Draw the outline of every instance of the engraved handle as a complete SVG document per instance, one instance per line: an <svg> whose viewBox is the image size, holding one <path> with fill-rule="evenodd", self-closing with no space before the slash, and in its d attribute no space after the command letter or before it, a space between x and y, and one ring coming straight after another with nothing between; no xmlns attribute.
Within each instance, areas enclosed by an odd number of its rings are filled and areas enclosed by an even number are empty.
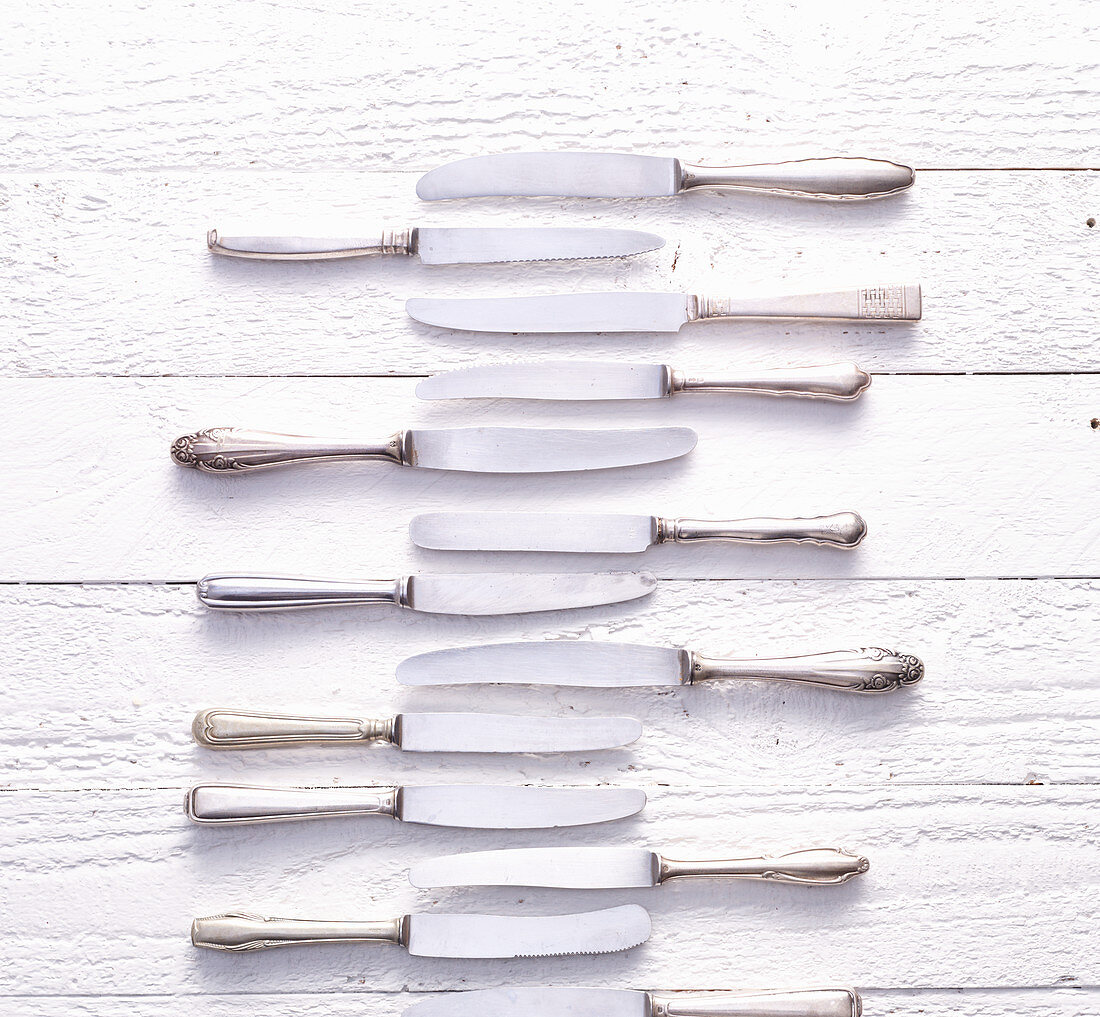
<svg viewBox="0 0 1100 1017"><path fill-rule="evenodd" d="M192 732L196 742L212 749L243 749L276 748L307 744L332 744L359 743L378 740L394 742L396 718L380 720L348 718L297 716L217 708L200 711L194 718Z"/></svg>
<svg viewBox="0 0 1100 1017"><path fill-rule="evenodd" d="M862 1013L862 999L853 989L771 990L739 993L675 994L662 995L650 994L651 1006L651 1017L859 1017Z"/></svg>
<svg viewBox="0 0 1100 1017"><path fill-rule="evenodd" d="M207 233L207 244L211 252L232 257L261 260L318 260L347 258L376 255L410 255L415 251L416 233L415 229L386 230L376 237L367 239L357 238L332 239L328 238L249 236L221 237L215 228Z"/></svg>
<svg viewBox="0 0 1100 1017"><path fill-rule="evenodd" d="M229 912L224 914L194 920L191 929L192 944L197 947L236 952L249 951L283 946L341 942L375 942L401 945L404 941L402 918L380 921L358 922L271 918L245 912Z"/></svg>
<svg viewBox="0 0 1100 1017"><path fill-rule="evenodd" d="M924 665L917 657L875 647L780 658L742 659L711 658L695 652L689 654L689 683L721 679L737 679L783 681L839 690L863 693L886 692L918 683L924 675Z"/></svg>
<svg viewBox="0 0 1100 1017"><path fill-rule="evenodd" d="M710 540L769 543L805 543L842 548L858 547L866 535L867 527L861 516L852 511L817 517L782 519L768 517L713 521L689 519L661 520L659 524L659 534L670 534L663 539L671 539L679 543Z"/></svg>
<svg viewBox="0 0 1100 1017"><path fill-rule="evenodd" d="M690 377L678 371L673 371L671 377L671 392L742 392L758 394L844 400L855 400L871 383L871 376L852 362L784 369L765 369L741 374L731 379L722 380Z"/></svg>
<svg viewBox="0 0 1100 1017"><path fill-rule="evenodd" d="M718 876L755 879L807 885L839 885L868 870L869 862L866 857L831 848L814 848L795 851L772 857L767 856L707 861L681 861L660 857L659 882L674 878L701 876Z"/></svg>
<svg viewBox="0 0 1100 1017"><path fill-rule="evenodd" d="M857 158L831 157L729 167L711 167L681 164L681 191L704 188L733 189L768 193L794 197L826 199L874 199L896 194L912 186L915 175L912 168L888 161Z"/></svg>
<svg viewBox="0 0 1100 1017"><path fill-rule="evenodd" d="M171 444L170 454L178 465L214 473L235 473L315 461L384 460L404 465L404 432L397 432L381 442L365 442L358 440L291 435L232 427L216 427L181 436Z"/></svg>
<svg viewBox="0 0 1100 1017"><path fill-rule="evenodd" d="M407 577L383 582L333 580L304 577L284 577L267 575L243 576L228 574L211 574L200 579L196 586L197 597L207 608L240 611L266 611L384 603L406 605Z"/></svg>
<svg viewBox="0 0 1100 1017"><path fill-rule="evenodd" d="M704 296L689 296L687 309L689 320L736 317L757 318L811 318L856 320L863 319L888 320L919 320L921 316L921 290L917 283L893 285L879 285L853 289L818 293L730 298L716 298Z"/></svg>
<svg viewBox="0 0 1100 1017"><path fill-rule="evenodd" d="M398 788L368 790L349 788L277 788L236 784L209 783L193 786L187 794L186 810L189 819L200 825L226 825L297 820L353 815L383 815L396 818Z"/></svg>

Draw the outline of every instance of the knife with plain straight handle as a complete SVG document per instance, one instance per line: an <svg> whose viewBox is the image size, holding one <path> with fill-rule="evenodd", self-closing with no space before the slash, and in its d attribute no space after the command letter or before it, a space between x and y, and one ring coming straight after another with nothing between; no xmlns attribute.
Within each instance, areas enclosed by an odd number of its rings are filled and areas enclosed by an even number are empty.
<svg viewBox="0 0 1100 1017"><path fill-rule="evenodd" d="M407 752L482 752L505 753L564 752L614 748L635 741L642 732L641 722L629 717L573 718L536 717L475 713L403 713L384 719L302 716L219 708L200 711L195 717L191 729L197 743L213 749L250 749L292 747L298 745L388 742Z"/></svg>
<svg viewBox="0 0 1100 1017"><path fill-rule="evenodd" d="M661 994L636 990L599 987L529 987L523 986L439 993L406 1009L404 1017L546 1017L553 1014L562 1017L862 1017L862 1000L854 990L845 988L827 988L694 993L680 992Z"/></svg>
<svg viewBox="0 0 1100 1017"><path fill-rule="evenodd" d="M666 241L653 234L630 230L594 228L408 228L399 230L383 230L371 237L337 238L274 236L220 236L217 230L210 230L206 239L211 252L232 257L261 260L328 260L383 255L417 256L422 264L463 264L627 257L662 248Z"/></svg>
<svg viewBox="0 0 1100 1017"><path fill-rule="evenodd" d="M181 436L174 441L169 452L178 465L206 472L231 474L316 461L381 460L407 467L470 472L507 473L561 472L603 469L652 463L677 458L690 452L698 442L696 432L686 427L611 429L489 427L402 430L380 441L300 436L230 427L214 427Z"/></svg>
<svg viewBox="0 0 1100 1017"><path fill-rule="evenodd" d="M806 198L831 199L871 199L892 195L908 189L914 182L914 169L888 161L859 158L828 157L787 161L777 163L719 167L692 165L670 157L606 153L564 152L537 152L488 155L464 159L436 168L419 179L416 190L420 199L433 200L488 196L661 197L702 189L740 190Z"/></svg>
<svg viewBox="0 0 1100 1017"><path fill-rule="evenodd" d="M587 913L534 917L481 915L413 914L382 921L341 921L274 918L236 911L194 920L191 931L192 943L197 947L236 952L284 946L345 942L389 943L405 947L411 955L456 958L507 958L607 953L630 949L646 941L652 931L647 911L634 904Z"/></svg>
<svg viewBox="0 0 1100 1017"><path fill-rule="evenodd" d="M437 785L372 788L325 787L320 788L272 787L223 783L207 783L194 786L187 792L186 809L189 820L200 825L236 825L361 815L385 816L404 822L435 826L486 829L539 829L585 825L622 819L640 813L647 801L643 790L630 788L549 788L514 786Z"/></svg>
<svg viewBox="0 0 1100 1017"><path fill-rule="evenodd" d="M679 393L737 393L846 400L854 400L871 384L871 376L851 362L796 368L747 370L716 378L692 376L663 364L570 361L562 362L485 365L440 373L418 383L415 395L424 400L467 398L499 398L570 401L646 399L668 398Z"/></svg>
<svg viewBox="0 0 1100 1017"><path fill-rule="evenodd" d="M693 861L674 860L647 849L626 847L559 847L547 848L495 850L434 858L412 866L408 874L411 885L421 888L452 886L507 886L602 889L654 887L672 878L714 876L818 886L840 885L869 870L868 858L832 848L810 848L773 856L763 855L728 859Z"/></svg>
<svg viewBox="0 0 1100 1017"><path fill-rule="evenodd" d="M487 298L414 298L406 301L406 313L419 322L446 329L514 333L644 332L676 332L687 322L726 318L794 318L891 321L912 321L921 319L921 290L918 284L872 286L831 292L735 298L716 298L695 294L648 292L572 293L537 296Z"/></svg>
<svg viewBox="0 0 1100 1017"><path fill-rule="evenodd" d="M719 658L687 649L583 640L553 640L541 642L520 642L477 645L435 651L408 657L397 666L397 682L407 685L482 684L486 683L602 687L675 686L727 679L785 682L859 693L881 693L916 684L924 676L924 665L917 657L877 647L775 658Z"/></svg>
<svg viewBox="0 0 1100 1017"><path fill-rule="evenodd" d="M425 574L402 577L393 581L359 581L263 575L211 574L199 580L195 588L198 598L207 608L240 611L264 611L386 603L429 614L497 615L571 609L617 603L650 595L656 589L656 578L649 572L610 572L606 573L528 574Z"/></svg>
<svg viewBox="0 0 1100 1017"><path fill-rule="evenodd" d="M665 543L689 543L714 540L771 544L802 543L848 549L858 546L867 534L866 522L854 511L816 517L783 519L764 517L717 521L637 515L593 513L475 513L439 512L416 515L410 522L410 538L421 547L445 550L490 550L589 553L640 553L652 546Z"/></svg>

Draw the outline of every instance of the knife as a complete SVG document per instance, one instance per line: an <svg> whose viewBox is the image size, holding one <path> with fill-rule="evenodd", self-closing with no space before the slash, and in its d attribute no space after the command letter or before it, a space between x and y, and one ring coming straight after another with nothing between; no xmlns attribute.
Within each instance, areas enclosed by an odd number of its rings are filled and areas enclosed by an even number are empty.
<svg viewBox="0 0 1100 1017"><path fill-rule="evenodd" d="M578 228L409 228L401 230L385 230L371 238L332 238L245 236L223 237L215 229L208 232L207 241L210 252L232 257L263 260L326 260L378 255L418 256L422 264L462 264L621 257L636 255L661 248L666 241L654 234L624 229Z"/></svg>
<svg viewBox="0 0 1100 1017"><path fill-rule="evenodd" d="M468 615L498 615L569 609L616 603L650 595L656 588L656 578L649 572L610 572L587 574L425 574L401 577L394 581L356 581L262 575L211 574L199 580L196 586L197 597L207 608L242 611L273 610L386 603L426 613Z"/></svg>
<svg viewBox="0 0 1100 1017"><path fill-rule="evenodd" d="M647 802L643 790L630 788L543 788L515 786L439 785L368 788L324 787L320 788L270 787L223 783L207 783L194 786L187 792L186 809L189 820L200 825L232 825L362 815L383 815L404 822L435 826L486 829L537 829L586 825L622 819L640 812Z"/></svg>
<svg viewBox="0 0 1100 1017"><path fill-rule="evenodd" d="M645 991L598 987L499 987L487 989L432 994L429 998L406 1009L403 1017L544 1017L553 1013L565 1017L861 1017L863 1001L853 989L762 990L730 993L694 993L678 992L660 995Z"/></svg>
<svg viewBox="0 0 1100 1017"><path fill-rule="evenodd" d="M852 511L807 518L780 519L767 517L717 521L608 513L535 513L485 512L477 513L439 512L416 515L410 523L410 539L423 548L450 550L490 550L604 553L639 553L654 545L714 540L761 543L805 543L842 548L855 548L865 538L867 527L862 517Z"/></svg>
<svg viewBox="0 0 1100 1017"><path fill-rule="evenodd" d="M437 374L417 384L417 397L428 400L462 398L497 398L559 400L565 401L647 399L667 398L679 393L713 393L728 392L850 400L857 398L871 383L871 377L852 362L799 368L751 370L720 379L693 377L666 365L634 363L570 361L532 364L528 363L479 366Z"/></svg>
<svg viewBox="0 0 1100 1017"><path fill-rule="evenodd" d="M914 184L914 171L909 167L882 160L833 157L727 167L712 167L682 163L676 158L606 153L543 152L490 155L464 159L436 168L419 179L416 190L420 199L429 200L489 196L662 197L699 189L745 190L796 197L854 199L878 198L898 193Z"/></svg>
<svg viewBox="0 0 1100 1017"><path fill-rule="evenodd" d="M633 644L560 639L543 642L519 642L478 645L433 651L409 657L397 665L396 678L403 685L479 684L484 683L604 687L677 686L721 679L788 682L844 691L864 693L886 692L916 684L924 676L924 665L917 657L876 647L778 658L722 658L706 656L693 650Z"/></svg>
<svg viewBox="0 0 1100 1017"><path fill-rule="evenodd" d="M216 427L181 436L171 445L171 455L177 464L207 472L236 473L312 461L385 460L402 466L471 472L506 473L558 472L603 469L658 462L683 456L695 447L698 435L688 427L609 429L484 427L402 430L381 441L299 436L229 427Z"/></svg>
<svg viewBox="0 0 1100 1017"><path fill-rule="evenodd" d="M807 318L891 321L919 320L921 316L921 292L918 284L876 286L822 293L733 298L714 298L696 294L640 292L574 293L538 296L491 298L414 298L406 301L406 313L419 322L447 329L513 333L649 332L675 332L690 321L723 318Z"/></svg>
<svg viewBox="0 0 1100 1017"><path fill-rule="evenodd" d="M409 881L417 888L452 886L508 886L600 889L653 887L675 877L718 876L808 885L840 885L869 869L867 858L831 848L812 848L774 856L758 856L719 860L677 861L638 847L558 847L548 848L494 850L441 857L416 864L409 871Z"/></svg>
<svg viewBox="0 0 1100 1017"><path fill-rule="evenodd" d="M314 943L359 942L391 943L405 947L411 955L456 958L506 958L607 953L630 949L648 940L652 928L647 911L634 904L586 913L537 917L523 917L465 914L413 914L383 921L341 921L271 918L245 912L230 912L193 921L191 932L193 946L235 952Z"/></svg>
<svg viewBox="0 0 1100 1017"><path fill-rule="evenodd" d="M298 716L220 708L200 711L193 720L192 732L196 742L211 749L279 748L307 744L338 744L386 741L407 752L563 752L614 748L635 741L642 732L641 722L625 717L577 718L552 718L473 713L402 713L386 719Z"/></svg>

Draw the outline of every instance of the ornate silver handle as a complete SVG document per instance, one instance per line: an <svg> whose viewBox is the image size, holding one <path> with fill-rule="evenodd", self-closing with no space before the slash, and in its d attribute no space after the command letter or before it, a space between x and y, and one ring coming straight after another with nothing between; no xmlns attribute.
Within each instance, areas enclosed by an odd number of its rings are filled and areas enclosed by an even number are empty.
<svg viewBox="0 0 1100 1017"><path fill-rule="evenodd" d="M871 383L871 376L853 363L846 362L809 367L782 369L765 369L743 373L731 379L721 380L691 377L679 371L671 371L670 394L681 392L742 392L760 394L844 400L855 400Z"/></svg>
<svg viewBox="0 0 1100 1017"><path fill-rule="evenodd" d="M688 296L688 320L736 317L759 318L814 318L855 320L864 319L887 320L919 320L921 316L921 290L919 284L912 284L870 286L857 289L817 293L733 298L717 298L700 295Z"/></svg>
<svg viewBox="0 0 1100 1017"><path fill-rule="evenodd" d="M697 876L719 876L768 880L778 882L812 885L839 885L868 870L869 862L866 857L831 848L815 848L796 851L773 857L763 856L722 860L698 861L683 861L670 859L660 856L659 882L674 878Z"/></svg>
<svg viewBox="0 0 1100 1017"><path fill-rule="evenodd" d="M199 711L193 720L192 733L197 743L213 749L242 749L275 748L306 744L338 744L375 741L395 741L396 718L376 719L297 716L218 708Z"/></svg>
<svg viewBox="0 0 1100 1017"><path fill-rule="evenodd" d="M375 238L348 238L340 239L322 238L249 236L221 237L215 228L207 233L207 244L211 252L232 257L262 260L312 260L335 259L377 255L411 255L416 250L416 230L407 228L400 230L385 230Z"/></svg>
<svg viewBox="0 0 1100 1017"><path fill-rule="evenodd" d="M741 679L791 682L825 688L864 693L886 692L918 683L924 675L924 665L917 657L875 647L780 658L728 659L709 657L694 651L688 651L688 683L720 679Z"/></svg>
<svg viewBox="0 0 1100 1017"><path fill-rule="evenodd" d="M658 519L657 543L672 541L679 543L713 540L770 543L806 543L843 548L854 548L861 543L867 532L866 522L856 512L844 512L818 517L782 519L767 517L712 521L689 519Z"/></svg>
<svg viewBox="0 0 1100 1017"><path fill-rule="evenodd" d="M913 185L915 175L912 168L888 161L857 158L831 157L729 167L709 167L680 163L682 191L704 188L731 189L762 192L795 197L826 199L867 199L880 198L901 192Z"/></svg>
<svg viewBox="0 0 1100 1017"><path fill-rule="evenodd" d="M853 989L772 990L738 993L676 994L659 995L650 993L651 1017L859 1017L862 1013L862 999Z"/></svg>
<svg viewBox="0 0 1100 1017"><path fill-rule="evenodd" d="M177 465L215 473L233 473L315 461L385 460L405 466L405 432L398 432L379 442L365 442L358 440L291 435L232 427L216 427L181 436L172 443L170 453Z"/></svg>
<svg viewBox="0 0 1100 1017"><path fill-rule="evenodd" d="M197 598L209 609L263 611L387 603L407 606L407 576L391 581L348 581L303 577L284 577L267 575L241 576L226 574L211 574L200 579L196 586Z"/></svg>
<svg viewBox="0 0 1100 1017"><path fill-rule="evenodd" d="M226 825L297 820L353 815L382 815L396 818L399 789L395 788L368 790L349 788L277 788L236 784L209 783L193 786L187 794L186 810L189 819L200 825Z"/></svg>
<svg viewBox="0 0 1100 1017"><path fill-rule="evenodd" d="M194 920L191 929L192 944L197 947L236 952L256 950L283 946L341 942L374 942L404 945L404 919L358 922L271 918L245 912L228 912L223 914Z"/></svg>

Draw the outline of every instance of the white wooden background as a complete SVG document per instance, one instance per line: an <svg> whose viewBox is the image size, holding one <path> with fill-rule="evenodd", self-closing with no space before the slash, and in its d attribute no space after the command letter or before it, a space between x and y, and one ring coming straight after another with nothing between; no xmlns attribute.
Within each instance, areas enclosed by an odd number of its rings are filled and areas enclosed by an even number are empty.
<svg viewBox="0 0 1100 1017"><path fill-rule="evenodd" d="M869 1014L1071 1015L1100 1012L1097 743L1100 585L1095 254L1100 197L1095 135L1100 66L1095 5L880 0L872 5L699 2L429 5L25 0L0 14L0 404L3 408L0 625L5 647L0 828L4 1014L388 1017L427 992L519 982L694 989L848 982L863 991ZM745 684L684 690L480 689L480 709L640 716L646 733L633 748L588 756L408 758L388 749L209 755L189 743L191 712L218 703L280 708L463 709L470 689L397 689L392 668L406 654L466 642L545 637L650 641L761 655L881 643L923 656L929 675L920 687L877 700ZM681 462L585 476L469 477L360 465L227 479L184 473L167 460L168 441L195 426L232 424L378 435L413 423L690 424L702 435L698 451ZM669 201L488 200L422 205L412 191L419 172L458 156L535 148L656 151L712 165L832 153L887 157L919 167L917 186L897 201L842 207L714 194ZM909 326L698 324L676 336L500 337L426 329L403 316L406 296L616 288L707 290L912 278L924 282L926 318ZM224 831L190 828L182 814L183 789L196 778L347 785L438 780L642 785L651 799L641 817L612 826L543 834L432 830L367 820ZM619 956L507 962L415 961L396 949L336 947L232 957L192 949L189 919L234 905L285 915L384 916L415 908L564 912L630 900L651 908L655 934L646 946ZM265 617L210 616L193 599L193 580L206 570L235 567L386 577L417 570L651 568L663 579L650 601L555 615L470 620L352 611ZM404 529L414 511L445 508L585 508L705 515L862 511L872 532L852 555L797 548L660 548L639 559L434 555L410 548ZM870 855L869 875L835 891L701 882L641 892L413 891L403 877L408 862L450 851L510 845L634 843L701 855L839 843ZM416 377L480 360L650 358L699 372L855 358L876 377L855 407L699 396L661 405L418 404ZM309 224L355 233L372 224L586 224L648 228L669 239L665 250L630 261L433 269L407 262L259 265L210 259L202 241L209 226Z"/></svg>

